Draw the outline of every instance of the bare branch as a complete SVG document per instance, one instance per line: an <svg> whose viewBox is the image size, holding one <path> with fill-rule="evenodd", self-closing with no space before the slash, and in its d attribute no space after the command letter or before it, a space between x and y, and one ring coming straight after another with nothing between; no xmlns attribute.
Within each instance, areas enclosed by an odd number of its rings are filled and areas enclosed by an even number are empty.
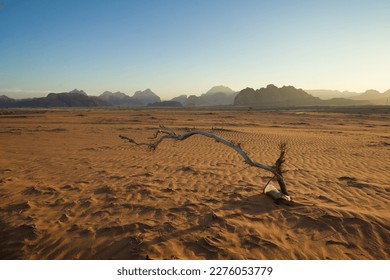
<svg viewBox="0 0 390 280"><path fill-rule="evenodd" d="M279 157L276 161L275 164L275 168L278 174L283 174L283 165L285 161L285 157L287 149L287 145L286 143L282 143L279 145L280 153ZM277 175L277 178L276 178L280 187L281 191L283 194L288 196L289 195L284 181L282 176L278 177Z"/></svg>
<svg viewBox="0 0 390 280"><path fill-rule="evenodd" d="M285 161L285 155L287 151L287 144L285 143L281 143L279 146L280 151L280 155L275 164L275 168L281 173L282 173L282 168Z"/></svg>
<svg viewBox="0 0 390 280"><path fill-rule="evenodd" d="M142 146L143 145L149 147L147 148L152 148L152 145L149 143L142 142L138 142L135 140L131 138L121 135L119 135L120 138L128 141L129 142L134 144L138 146Z"/></svg>
<svg viewBox="0 0 390 280"><path fill-rule="evenodd" d="M160 129L155 132L152 138L151 136L149 139L155 139L157 138L159 134L165 134L170 135L177 136L177 135L173 130L162 125L160 125Z"/></svg>
<svg viewBox="0 0 390 280"><path fill-rule="evenodd" d="M236 144L231 141L229 141L214 134L206 131L195 129L190 130L182 134L178 134L172 129L168 128L164 126L160 126L160 128L154 135L152 139L156 139L153 143L138 142L131 138L124 136L120 135L119 137L129 142L139 146L143 145L153 150L155 150L161 142L166 139L172 139L176 140L181 141L185 140L195 135L201 135L206 137L211 138L218 142L223 144L235 150L244 160L244 162L251 166L263 169L273 173L276 178L280 187L281 193L288 196L288 193L284 182L282 166L285 161L286 147L286 142L279 145L280 154L274 166L270 166L259 162L253 161L243 149L242 149L240 144ZM158 138L159 133L164 135Z"/></svg>

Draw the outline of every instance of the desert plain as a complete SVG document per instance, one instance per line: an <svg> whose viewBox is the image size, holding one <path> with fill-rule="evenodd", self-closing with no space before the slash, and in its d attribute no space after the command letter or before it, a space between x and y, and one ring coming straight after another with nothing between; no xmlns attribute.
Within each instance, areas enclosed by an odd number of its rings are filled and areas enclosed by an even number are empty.
<svg viewBox="0 0 390 280"><path fill-rule="evenodd" d="M7 259L246 259L390 259L390 109L318 110L259 110L222 108L218 109L149 109L0 109L0 259ZM123 135L142 141L148 141L161 124L181 132L193 128L205 130L239 144L253 160L273 166L279 154L278 143L287 142L287 152L284 175L288 190L293 200L292 205L278 204L263 193L263 189L272 174L264 170L248 166L236 151L211 139L197 135L183 141L166 140L154 151L125 141L118 136Z"/></svg>

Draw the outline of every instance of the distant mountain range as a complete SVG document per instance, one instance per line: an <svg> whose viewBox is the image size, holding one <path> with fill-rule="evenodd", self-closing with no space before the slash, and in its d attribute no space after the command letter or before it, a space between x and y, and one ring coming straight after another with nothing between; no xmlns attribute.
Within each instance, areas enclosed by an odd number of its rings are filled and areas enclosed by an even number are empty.
<svg viewBox="0 0 390 280"><path fill-rule="evenodd" d="M4 95L0 96L0 108L16 108L29 107L33 108L70 107L103 107L114 106L129 107L146 106L150 103L161 102L160 96L158 96L149 89L142 91L137 91L132 98L124 93L118 92L114 93L107 91L98 96L88 96L84 91L75 89L69 92L57 93L49 93L46 97L23 99L15 100Z"/></svg>
<svg viewBox="0 0 390 280"><path fill-rule="evenodd" d="M98 98L108 103L112 106L128 107L145 106L151 103L161 102L161 98L149 89L147 89L143 91L138 91L131 97L121 92L114 92L114 93L107 91L101 94Z"/></svg>
<svg viewBox="0 0 390 280"><path fill-rule="evenodd" d="M216 86L212 88L208 91L200 96L192 95L189 96L185 95L181 95L177 97L172 99L172 101L177 101L183 104L183 106L215 106L228 105L232 105L235 97L238 94L228 87L220 85L222 86Z"/></svg>
<svg viewBox="0 0 390 280"><path fill-rule="evenodd" d="M211 106L222 106L231 105L240 106L277 107L300 106L344 106L367 105L388 105L390 98L390 90L383 93L373 90L369 90L361 94L350 92L346 92L323 90L309 90L305 91L291 86L284 86L279 88L271 84L264 88L257 89L247 88L237 92L225 86L215 86L205 93L199 96L193 95L180 95L168 101L161 101L160 97L149 89L135 92L133 96L126 95L126 93L105 91L100 96L89 96L82 90L73 90L69 92L55 93L49 93L46 97L22 99L14 99L4 95L0 95L0 108L14 108L31 107L35 108L66 107L106 107L110 106L121 107L141 107L145 106L154 107ZM324 100L325 96L334 98Z"/></svg>
<svg viewBox="0 0 390 280"><path fill-rule="evenodd" d="M357 99L335 98L324 100L314 96L301 89L297 89L292 86L284 86L279 88L271 84L266 87L255 90L252 88L247 88L239 92L234 101L234 105L241 106L289 107L290 106L345 106L368 105L372 105L373 103L366 99Z"/></svg>
<svg viewBox="0 0 390 280"><path fill-rule="evenodd" d="M92 97L87 95L84 91L75 89L75 90L69 92L57 93L50 93L45 97L26 99L15 100L4 95L0 96L0 108L17 108L28 107L35 108L42 107L40 108L57 107L100 107L109 106L111 105L96 97Z"/></svg>
<svg viewBox="0 0 390 280"><path fill-rule="evenodd" d="M390 104L390 89L383 93L381 93L376 90L371 90L366 91L363 93L344 91L343 92L335 90L304 90L308 93L316 97L319 97L324 100L328 100L334 98L341 98L355 100L363 100L368 102L373 105L385 105Z"/></svg>
<svg viewBox="0 0 390 280"><path fill-rule="evenodd" d="M378 105L389 105L390 103L390 90L385 91L387 92L381 93L375 90L367 90L367 91L357 96L351 97L351 99L356 100L366 100L370 101L371 104Z"/></svg>
<svg viewBox="0 0 390 280"><path fill-rule="evenodd" d="M319 89L315 89L313 90L305 90L305 92L315 97L318 97L324 100L326 100L334 98L348 98L359 95L359 93L355 92L345 91L333 90Z"/></svg>
<svg viewBox="0 0 390 280"><path fill-rule="evenodd" d="M133 99L129 96L124 93L120 92L114 92L106 91L101 94L98 98L112 105L113 106L141 106L141 103L136 100Z"/></svg>

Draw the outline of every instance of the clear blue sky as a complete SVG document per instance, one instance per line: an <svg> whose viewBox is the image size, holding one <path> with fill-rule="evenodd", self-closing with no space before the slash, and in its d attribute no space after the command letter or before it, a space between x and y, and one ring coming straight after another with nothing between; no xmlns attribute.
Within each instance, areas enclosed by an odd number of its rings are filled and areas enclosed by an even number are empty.
<svg viewBox="0 0 390 280"><path fill-rule="evenodd" d="M97 95L106 90L124 92L131 95L137 90L150 88L165 99L181 94L202 94L215 85L226 85L237 91L247 87L259 88L271 83L278 86L289 85L305 89L335 89L361 92L371 88L384 91L390 88L390 0L347 1L343 0L304 1L220 0L129 0L95 1L79 0L56 1L50 0L0 0L0 94L7 92L14 98L44 95L49 91L58 92L71 90L76 88L85 90L89 95Z"/></svg>

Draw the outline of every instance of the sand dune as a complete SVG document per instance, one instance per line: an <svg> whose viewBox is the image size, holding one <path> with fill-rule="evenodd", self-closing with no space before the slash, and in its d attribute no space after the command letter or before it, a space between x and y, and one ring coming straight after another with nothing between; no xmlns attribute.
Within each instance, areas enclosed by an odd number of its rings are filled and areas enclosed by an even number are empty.
<svg viewBox="0 0 390 280"><path fill-rule="evenodd" d="M390 205L390 114L374 114L278 111L245 111L169 110L60 109L54 110L0 110L0 259L7 259L390 259ZM240 144L254 160L272 165L278 155L278 142L288 142L286 184L295 202L293 206L277 205L261 191L272 174L246 165L235 151L208 138L196 135L183 142L165 141L154 152L126 143L117 136L121 134L147 141L160 123L179 130L195 127L209 131Z"/></svg>

